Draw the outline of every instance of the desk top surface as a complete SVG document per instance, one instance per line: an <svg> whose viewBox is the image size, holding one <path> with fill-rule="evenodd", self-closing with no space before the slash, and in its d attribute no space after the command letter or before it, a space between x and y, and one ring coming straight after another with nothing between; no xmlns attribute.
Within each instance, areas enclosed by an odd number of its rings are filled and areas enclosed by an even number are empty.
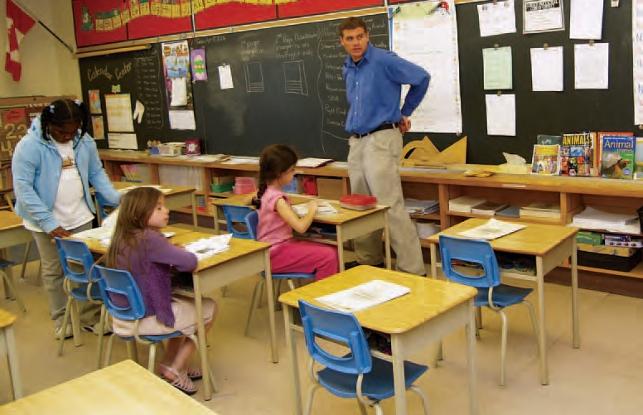
<svg viewBox="0 0 643 415"><path fill-rule="evenodd" d="M569 238L574 237L579 229L571 226L541 224L525 223L526 227L508 235L489 241L494 250L521 254L541 256L544 255ZM439 242L439 235L445 235L455 237L459 237L460 232L479 226L487 222L488 219L473 218L464 221L426 239L428 242L436 244Z"/></svg>
<svg viewBox="0 0 643 415"><path fill-rule="evenodd" d="M127 188L134 187L140 187L145 186L158 187L160 191L160 189L166 189L170 192L162 192L166 197L186 193L191 193L195 191L195 187L188 186L162 185L148 185L139 183L127 182L114 181L112 184L116 190L120 191Z"/></svg>
<svg viewBox="0 0 643 415"><path fill-rule="evenodd" d="M3 328L12 325L16 319L16 316L8 311L1 308L0 309L0 328Z"/></svg>
<svg viewBox="0 0 643 415"><path fill-rule="evenodd" d="M181 413L200 415L212 415L217 414L171 386L165 381L130 360L126 360L100 370L95 371L28 396L0 407L0 415L17 414L35 414L52 413L59 414L90 413L103 414L125 414L173 415Z"/></svg>
<svg viewBox="0 0 643 415"><path fill-rule="evenodd" d="M0 230L13 229L13 228L22 227L23 219L14 213L10 211L6 210L0 210Z"/></svg>
<svg viewBox="0 0 643 415"><path fill-rule="evenodd" d="M73 235L68 238L81 240L86 243L92 253L97 254L103 255L107 253L108 247L102 244L99 239L87 238L77 238ZM163 232L173 232L176 234L169 240L173 242L173 239L180 235L192 232L190 229L172 226L168 226L162 229Z"/></svg>
<svg viewBox="0 0 643 415"><path fill-rule="evenodd" d="M279 301L293 307L298 307L298 300L303 300L321 306L315 299L319 297L353 287L357 285L377 279L403 285L411 289L410 293L379 305L354 313L361 325L367 328L389 334L404 333L473 298L477 292L475 288L440 280L417 276L405 273L377 268L369 266L358 266L325 279L307 285L285 293L279 297Z"/></svg>
<svg viewBox="0 0 643 415"><path fill-rule="evenodd" d="M364 210L357 210L347 209L340 206L338 201L334 200L317 199L312 196L286 194L292 204L298 204L305 203L311 200L326 201L330 203L338 212L337 214L317 214L314 218L314 222L334 225L339 225L378 212L388 210L388 206L379 205L375 208ZM217 206L246 206L254 208L250 203L254 194L238 194L226 198L214 199L211 203Z"/></svg>

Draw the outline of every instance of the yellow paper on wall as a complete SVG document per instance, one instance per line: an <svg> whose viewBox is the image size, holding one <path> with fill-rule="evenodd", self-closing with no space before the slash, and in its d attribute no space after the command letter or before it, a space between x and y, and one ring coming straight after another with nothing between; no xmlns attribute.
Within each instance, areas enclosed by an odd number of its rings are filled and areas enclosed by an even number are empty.
<svg viewBox="0 0 643 415"><path fill-rule="evenodd" d="M400 162L402 166L424 166L428 167L435 166L443 166L449 164L466 164L466 159L467 137L465 136L447 148L440 152L426 135L422 140L415 140L408 143L404 146Z"/></svg>
<svg viewBox="0 0 643 415"><path fill-rule="evenodd" d="M181 16L183 17L190 16L191 14L190 1L188 0L184 0L181 4Z"/></svg>
<svg viewBox="0 0 643 415"><path fill-rule="evenodd" d="M112 25L113 29L117 29L121 27L122 25L121 16L119 15L117 15L112 17Z"/></svg>
<svg viewBox="0 0 643 415"><path fill-rule="evenodd" d="M205 9L213 6L216 5L216 0L204 0Z"/></svg>
<svg viewBox="0 0 643 415"><path fill-rule="evenodd" d="M104 24L103 19L97 17L95 21L96 31L104 31Z"/></svg>
<svg viewBox="0 0 643 415"><path fill-rule="evenodd" d="M204 7L203 0L192 0L192 7L195 14L200 12L204 10Z"/></svg>
<svg viewBox="0 0 643 415"><path fill-rule="evenodd" d="M130 11L131 18L132 20L137 18L140 17L140 9L138 3L131 2Z"/></svg>
<svg viewBox="0 0 643 415"><path fill-rule="evenodd" d="M103 19L103 27L104 31L109 31L113 30L112 19L110 18L105 18L107 19Z"/></svg>
<svg viewBox="0 0 643 415"><path fill-rule="evenodd" d="M150 14L150 10L151 10L149 2L145 2L147 3L141 3L139 7L140 12L140 16L149 16Z"/></svg>
<svg viewBox="0 0 643 415"><path fill-rule="evenodd" d="M127 9L125 9L121 11L121 18L122 24L127 24L130 20L130 11Z"/></svg>
<svg viewBox="0 0 643 415"><path fill-rule="evenodd" d="M160 17L171 18L172 16L172 5L170 4L162 4L156 3L159 7L158 11L159 10L157 15L162 16ZM152 13L154 16L154 2L152 5Z"/></svg>
<svg viewBox="0 0 643 415"><path fill-rule="evenodd" d="M179 4L173 4L174 5L171 5L172 13L171 17L174 18L180 18L181 16L181 5Z"/></svg>

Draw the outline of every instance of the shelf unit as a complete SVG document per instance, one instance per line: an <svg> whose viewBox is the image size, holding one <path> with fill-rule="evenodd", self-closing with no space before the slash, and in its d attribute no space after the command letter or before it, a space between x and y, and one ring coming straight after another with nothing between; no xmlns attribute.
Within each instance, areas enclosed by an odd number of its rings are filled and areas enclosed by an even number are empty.
<svg viewBox="0 0 643 415"><path fill-rule="evenodd" d="M532 202L556 202L560 204L561 219L533 218L497 218L527 223L570 224L574 215L588 206L618 212L635 211L643 205L643 181L614 180L590 177L543 176L498 173L486 178L465 177L461 172L472 166L458 165L445 170L401 170L402 186L405 197L438 200L440 204L440 212L426 215L412 215L413 219L438 222L441 228L445 229L467 218L485 216L468 213L452 212L448 210L449 200L462 195L478 196L487 200L525 205ZM151 156L139 151L100 150L100 155L112 180L121 180L120 164L133 163L144 163L150 165L150 175L154 183L159 183L158 166L163 165L189 166L201 168L201 177L206 189L198 194L206 198L213 197L225 197L226 194L210 192L209 184L214 176L257 176L258 164L226 164L219 162L206 162L168 157ZM335 163L314 169L297 167L297 174L315 176L326 188L330 184L333 188L329 195L324 195L325 189L319 188L321 195L326 198L351 192L346 163ZM590 267L578 267L584 270L617 276L643 278L643 261L631 273ZM200 211L199 216L212 216L212 214Z"/></svg>

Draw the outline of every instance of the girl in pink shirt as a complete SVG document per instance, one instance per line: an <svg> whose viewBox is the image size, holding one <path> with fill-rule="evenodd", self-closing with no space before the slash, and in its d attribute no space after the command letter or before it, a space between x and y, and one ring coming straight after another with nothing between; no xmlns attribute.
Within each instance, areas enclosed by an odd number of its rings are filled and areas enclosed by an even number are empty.
<svg viewBox="0 0 643 415"><path fill-rule="evenodd" d="M338 272L338 259L336 249L332 246L309 241L297 240L293 238L293 229L299 233L303 233L310 227L317 208L317 202L313 200L308 203L308 213L303 217L298 217L291 207L289 201L282 188L293 180L297 156L293 149L285 145L276 144L267 147L262 152L260 158L260 165L259 186L257 197L252 203L259 208L259 217L257 234L258 240L270 243L271 269L273 273L314 273L316 281Z"/></svg>

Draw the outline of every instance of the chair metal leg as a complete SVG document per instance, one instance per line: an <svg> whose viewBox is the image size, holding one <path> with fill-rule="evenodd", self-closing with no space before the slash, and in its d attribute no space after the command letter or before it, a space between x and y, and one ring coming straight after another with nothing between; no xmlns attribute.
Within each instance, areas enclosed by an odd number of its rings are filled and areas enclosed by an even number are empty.
<svg viewBox="0 0 643 415"><path fill-rule="evenodd" d="M506 314L501 310L496 310L500 316L502 321L501 336L501 346L500 357L501 361L500 376L500 386L505 386L506 370L506 350L507 340L508 324Z"/></svg>
<svg viewBox="0 0 643 415"><path fill-rule="evenodd" d="M309 389L307 403L305 411L305 415L310 415L312 408L312 407L314 396L317 390L321 387L317 384L312 384Z"/></svg>
<svg viewBox="0 0 643 415"><path fill-rule="evenodd" d="M61 336L59 340L59 345L58 356L62 356L65 338L66 330L70 315L71 311L71 306L73 299L71 296L68 296L67 303L66 302L65 312L61 328Z"/></svg>
<svg viewBox="0 0 643 415"><path fill-rule="evenodd" d="M104 303L101 306L100 318L99 323L98 345L97 358L97 367L99 370L102 366L103 350L103 346L104 330L106 318L106 309Z"/></svg>
<svg viewBox="0 0 643 415"><path fill-rule="evenodd" d="M10 274L4 271L0 270L0 274L2 274L3 279L5 283L5 294L7 298L14 298L20 308L25 314L27 310L18 293L10 275ZM7 292L7 287L9 288ZM10 296L9 291L11 292Z"/></svg>
<svg viewBox="0 0 643 415"><path fill-rule="evenodd" d="M75 347L78 347L82 345L81 335L80 330L80 319L79 304L76 300L72 298L71 311L71 317L73 337L73 342Z"/></svg>
<svg viewBox="0 0 643 415"><path fill-rule="evenodd" d="M373 406L375 409L375 414L378 415L384 415L384 413L379 403L380 402L377 402L373 404Z"/></svg>
<svg viewBox="0 0 643 415"><path fill-rule="evenodd" d="M264 282L263 278L256 283L255 288L254 288L249 310L246 324L244 334L247 338L249 331L249 327L252 319L254 315L255 311L258 306L257 302L260 301L258 294L262 290Z"/></svg>
<svg viewBox="0 0 643 415"><path fill-rule="evenodd" d="M410 388L411 391L417 394L420 398L422 402L422 404L424 415L428 415L429 414L428 405L428 400L427 398L421 389L415 385L412 385Z"/></svg>
<svg viewBox="0 0 643 415"><path fill-rule="evenodd" d="M295 286L293 280L289 279L288 278L287 282L290 289L290 290L294 290L295 288Z"/></svg>
<svg viewBox="0 0 643 415"><path fill-rule="evenodd" d="M367 415L367 412L366 407L363 402L358 399L355 400L357 401L360 411L360 415Z"/></svg>
<svg viewBox="0 0 643 415"><path fill-rule="evenodd" d="M111 356L113 341L116 336L115 334L112 334L109 338L107 345L107 347L105 353L105 359L104 366L109 366L109 365L111 361Z"/></svg>
<svg viewBox="0 0 643 415"><path fill-rule="evenodd" d="M127 349L128 357L138 363L138 361L137 346L135 341L127 341L126 344Z"/></svg>
<svg viewBox="0 0 643 415"><path fill-rule="evenodd" d="M483 328L482 321L482 309L481 307L477 307L476 306L475 311L476 329L478 330Z"/></svg>
<svg viewBox="0 0 643 415"><path fill-rule="evenodd" d="M152 342L149 346L148 363L148 370L153 373L154 373L155 366L156 348L156 344Z"/></svg>

